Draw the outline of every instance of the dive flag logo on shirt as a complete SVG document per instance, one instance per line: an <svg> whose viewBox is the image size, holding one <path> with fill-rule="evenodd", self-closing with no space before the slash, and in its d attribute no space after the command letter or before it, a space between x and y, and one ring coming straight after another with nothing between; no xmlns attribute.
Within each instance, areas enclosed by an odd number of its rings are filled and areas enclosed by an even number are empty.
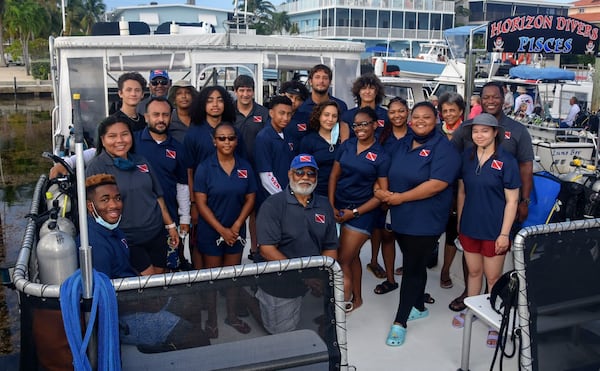
<svg viewBox="0 0 600 371"><path fill-rule="evenodd" d="M385 120L377 120L378 126L379 127L384 127L385 123Z"/></svg>
<svg viewBox="0 0 600 371"><path fill-rule="evenodd" d="M498 160L493 160L491 166L494 169L498 170L502 170L503 166L503 162Z"/></svg>
<svg viewBox="0 0 600 371"><path fill-rule="evenodd" d="M315 221L316 223L325 224L326 219L324 214L315 214Z"/></svg>
<svg viewBox="0 0 600 371"><path fill-rule="evenodd" d="M299 132L303 132L307 131L307 124L305 123L298 123L297 125L297 129Z"/></svg>
<svg viewBox="0 0 600 371"><path fill-rule="evenodd" d="M172 159L176 159L176 151L174 150L166 149L166 157Z"/></svg>
<svg viewBox="0 0 600 371"><path fill-rule="evenodd" d="M365 157L367 157L365 158L371 161L375 161L377 157L377 154L376 154L372 152L368 152Z"/></svg>
<svg viewBox="0 0 600 371"><path fill-rule="evenodd" d="M511 139L511 132L509 131L505 131L504 135L504 139L508 139L507 140Z"/></svg>
<svg viewBox="0 0 600 371"><path fill-rule="evenodd" d="M292 151L293 153L294 149L294 143L290 142L288 142L288 144L290 151Z"/></svg>
<svg viewBox="0 0 600 371"><path fill-rule="evenodd" d="M237 172L238 178L245 179L247 179L248 175L247 170L245 169L238 169Z"/></svg>
<svg viewBox="0 0 600 371"><path fill-rule="evenodd" d="M253 116L253 122L256 123L262 123L262 117L260 116Z"/></svg>
<svg viewBox="0 0 600 371"><path fill-rule="evenodd" d="M424 157L428 157L430 154L431 150L426 149L422 149L419 153L419 156Z"/></svg>
<svg viewBox="0 0 600 371"><path fill-rule="evenodd" d="M121 239L121 241L125 248L128 249L128 245L126 239Z"/></svg>
<svg viewBox="0 0 600 371"><path fill-rule="evenodd" d="M148 173L149 172L149 168L147 164L139 164L141 165L136 165L137 167L140 171L140 172L144 173Z"/></svg>

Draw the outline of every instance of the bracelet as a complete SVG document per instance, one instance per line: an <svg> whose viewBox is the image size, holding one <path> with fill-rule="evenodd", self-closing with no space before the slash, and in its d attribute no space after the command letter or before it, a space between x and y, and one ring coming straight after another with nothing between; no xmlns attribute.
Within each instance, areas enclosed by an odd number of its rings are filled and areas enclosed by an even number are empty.
<svg viewBox="0 0 600 371"><path fill-rule="evenodd" d="M176 228L176 223L170 223L172 224L165 225L165 229L167 230L171 229Z"/></svg>

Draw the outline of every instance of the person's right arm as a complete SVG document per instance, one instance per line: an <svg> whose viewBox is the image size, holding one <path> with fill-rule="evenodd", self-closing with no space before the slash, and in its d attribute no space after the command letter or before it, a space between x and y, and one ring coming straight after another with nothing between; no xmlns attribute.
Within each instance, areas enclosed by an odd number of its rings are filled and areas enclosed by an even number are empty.
<svg viewBox="0 0 600 371"><path fill-rule="evenodd" d="M464 183L462 179L459 179L458 182L457 204L457 232L460 232L460 222L464 206L465 196L465 192Z"/></svg>
<svg viewBox="0 0 600 371"><path fill-rule="evenodd" d="M268 261L281 260L289 259L286 256L279 251L276 245L259 245L259 250L262 257Z"/></svg>

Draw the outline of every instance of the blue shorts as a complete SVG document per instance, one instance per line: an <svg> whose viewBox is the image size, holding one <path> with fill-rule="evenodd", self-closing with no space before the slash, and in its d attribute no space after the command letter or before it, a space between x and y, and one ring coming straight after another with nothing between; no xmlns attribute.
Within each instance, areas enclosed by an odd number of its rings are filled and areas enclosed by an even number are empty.
<svg viewBox="0 0 600 371"><path fill-rule="evenodd" d="M245 246L238 240L231 246L227 245L224 241L217 245L215 240L210 240L198 244L198 250L203 254L210 256L223 256L226 254L234 255L232 254L241 254Z"/></svg>
<svg viewBox="0 0 600 371"><path fill-rule="evenodd" d="M168 234L162 227L157 234L148 240L140 243L129 242L130 256L130 260L133 267L139 272L141 272L148 268L151 264L156 267L166 268L166 261L168 245L167 240Z"/></svg>
<svg viewBox="0 0 600 371"><path fill-rule="evenodd" d="M342 227L346 227L350 229L366 235L370 236L375 225L376 213L379 208L377 208L366 213L362 214L357 218L353 218L342 224ZM361 205L352 204L348 205L338 204L337 201L335 205L338 210L343 209L347 209L351 210ZM385 221L385 213L384 216Z"/></svg>

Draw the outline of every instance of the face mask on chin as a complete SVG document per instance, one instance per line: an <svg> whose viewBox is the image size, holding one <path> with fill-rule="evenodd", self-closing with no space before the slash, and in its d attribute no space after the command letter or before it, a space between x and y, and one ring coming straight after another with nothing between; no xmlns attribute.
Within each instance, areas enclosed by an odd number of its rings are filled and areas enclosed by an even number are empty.
<svg viewBox="0 0 600 371"><path fill-rule="evenodd" d="M95 221L100 225L111 231L117 228L121 220L122 215L118 217L120 218L114 223L110 223L104 220L98 213L93 202L91 202L93 210L92 215Z"/></svg>

